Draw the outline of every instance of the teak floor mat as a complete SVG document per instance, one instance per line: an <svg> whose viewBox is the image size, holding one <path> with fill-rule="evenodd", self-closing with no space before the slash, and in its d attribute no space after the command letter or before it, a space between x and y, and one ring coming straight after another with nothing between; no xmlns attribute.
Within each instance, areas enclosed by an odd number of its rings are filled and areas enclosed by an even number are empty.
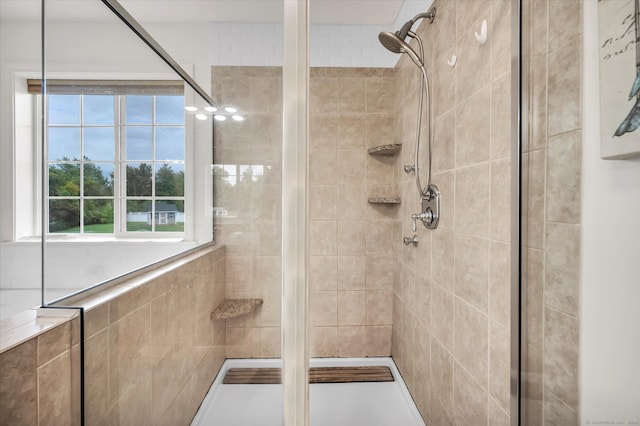
<svg viewBox="0 0 640 426"><path fill-rule="evenodd" d="M362 367L316 367L310 368L309 375L309 383L313 384L322 383L343 383L366 382L388 382L395 381L389 367L383 366L364 366ZM222 384L281 384L281 368L231 368L227 372Z"/></svg>

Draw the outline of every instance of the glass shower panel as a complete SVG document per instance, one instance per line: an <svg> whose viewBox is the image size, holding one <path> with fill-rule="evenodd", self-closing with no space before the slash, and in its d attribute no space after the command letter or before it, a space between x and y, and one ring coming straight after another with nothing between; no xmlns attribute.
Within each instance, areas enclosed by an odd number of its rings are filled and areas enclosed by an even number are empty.
<svg viewBox="0 0 640 426"><path fill-rule="evenodd" d="M82 7L58 2L45 2L45 98L37 96L45 115L41 135L45 145L42 173L46 189L41 222L46 234L45 252L46 278L43 303L49 303L213 240L213 227L211 161L212 157L213 117L203 109L209 105L102 2L94 0L83 3ZM201 46L189 53L206 55Z"/></svg>
<svg viewBox="0 0 640 426"><path fill-rule="evenodd" d="M129 17L117 2L92 0L78 4L45 1L45 81L33 80L33 86L44 84L42 136L44 157L41 173L44 178L42 225L45 231L45 275L43 305L83 306L83 379L74 390L83 401L85 423L182 424L190 421L225 355L223 329L211 319L216 302L224 300L224 269L219 252L210 247L213 239L213 125L212 102L207 92L193 83L178 64L155 53L163 50L148 37L144 43L131 28L144 33L133 19L124 24L105 4L124 17ZM208 55L201 45L189 51L191 59ZM165 261L176 254L180 260Z"/></svg>
<svg viewBox="0 0 640 426"><path fill-rule="evenodd" d="M41 231L38 220L40 207L39 178L40 151L33 135L37 133L39 116L38 104L34 96L29 93L28 79L41 79L41 47L40 2L0 2L0 72L2 76L0 84L0 130L0 209L0 319L5 319L41 304Z"/></svg>
<svg viewBox="0 0 640 426"><path fill-rule="evenodd" d="M232 7L227 13L233 14L232 22L216 14L211 25L211 95L220 103L220 110L216 112L214 167L214 209L216 217L216 234L226 247L226 298L231 299L257 299L263 302L254 312L226 320L227 367L252 368L265 367L278 369L278 384L254 385L256 403L269 408L260 413L240 407L234 409L234 422L241 424L261 423L278 425L283 423L283 387L281 383L283 318L282 267L282 231L294 218L284 221L282 208L283 184L283 55L284 1L261 1L259 10L245 14ZM234 389L224 385L213 392L227 392ZM217 416L223 416L223 410L218 410Z"/></svg>
<svg viewBox="0 0 640 426"><path fill-rule="evenodd" d="M582 149L581 99L582 2L561 4L551 1L523 1L520 26L522 78L521 98L522 138L520 157L521 168L520 185L520 307L520 422L529 425L563 424L576 426L579 422L579 359L580 295L581 205L580 201ZM572 84L562 90L556 90L559 76ZM558 111L572 110L571 117L559 118ZM568 58L568 51L576 58L566 63L559 58ZM569 34L564 28L572 28Z"/></svg>
<svg viewBox="0 0 640 426"><path fill-rule="evenodd" d="M400 142L396 134L396 112L398 105L394 90L400 82L394 75L399 56L387 51L377 40L381 31L396 31L393 19L374 19L372 15L396 16L398 21L413 17L417 12L389 2L370 2L367 7L374 9L365 14L333 14L329 9L339 2L312 2L310 6L309 189L309 340L310 424L348 424L382 424L385 420L368 417L374 412L384 414L372 393L368 394L367 384L344 383L351 381L368 380L363 376L391 370L394 256L399 209L414 205L411 198L398 206L401 189L397 183L394 169L409 149L397 150L389 155L369 155L373 152ZM396 204L371 204L369 198L396 200ZM421 8L428 8L428 2L405 2ZM417 73L418 69L412 65L402 74ZM376 404L376 410L362 408ZM413 93L414 87L401 90ZM416 117L413 110L406 116ZM390 422L404 423L398 418Z"/></svg>

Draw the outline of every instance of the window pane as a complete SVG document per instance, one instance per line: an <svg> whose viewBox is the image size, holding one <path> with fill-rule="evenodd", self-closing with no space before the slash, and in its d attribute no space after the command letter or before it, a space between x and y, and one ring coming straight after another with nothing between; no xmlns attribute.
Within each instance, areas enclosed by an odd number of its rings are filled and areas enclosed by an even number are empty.
<svg viewBox="0 0 640 426"><path fill-rule="evenodd" d="M49 196L80 196L80 164L49 164Z"/></svg>
<svg viewBox="0 0 640 426"><path fill-rule="evenodd" d="M156 232L184 232L184 200L163 200L155 202L155 228Z"/></svg>
<svg viewBox="0 0 640 426"><path fill-rule="evenodd" d="M114 225L114 213L113 200L99 199L84 200L84 233L113 233Z"/></svg>
<svg viewBox="0 0 640 426"><path fill-rule="evenodd" d="M152 96L138 96L130 95L126 97L126 104L125 108L126 114L126 124L152 124L153 98Z"/></svg>
<svg viewBox="0 0 640 426"><path fill-rule="evenodd" d="M131 232L136 231L151 231L152 229L151 210L152 200L127 200L126 230Z"/></svg>
<svg viewBox="0 0 640 426"><path fill-rule="evenodd" d="M152 160L152 127L144 127L127 127L126 132L126 160Z"/></svg>
<svg viewBox="0 0 640 426"><path fill-rule="evenodd" d="M57 199L49 200L49 233L80 233L80 200Z"/></svg>
<svg viewBox="0 0 640 426"><path fill-rule="evenodd" d="M128 163L126 167L126 178L127 196L152 196L152 168L151 164L145 163Z"/></svg>
<svg viewBox="0 0 640 426"><path fill-rule="evenodd" d="M156 160L184 160L184 156L185 134L184 127L156 127Z"/></svg>
<svg viewBox="0 0 640 426"><path fill-rule="evenodd" d="M48 107L48 123L53 124L80 125L80 95L50 95L47 97Z"/></svg>
<svg viewBox="0 0 640 426"><path fill-rule="evenodd" d="M80 160L80 128L60 128L50 127L48 130L48 157L49 161L76 160Z"/></svg>
<svg viewBox="0 0 640 426"><path fill-rule="evenodd" d="M114 125L114 97L106 95L85 95L83 103L84 114L83 115L83 125Z"/></svg>
<svg viewBox="0 0 640 426"><path fill-rule="evenodd" d="M114 167L113 164L104 164L84 163L84 196L113 196Z"/></svg>
<svg viewBox="0 0 640 426"><path fill-rule="evenodd" d="M184 196L184 164L161 164L163 165L156 164L156 174L155 178L156 188L156 196Z"/></svg>
<svg viewBox="0 0 640 426"><path fill-rule="evenodd" d="M184 124L184 96L156 96L156 124Z"/></svg>
<svg viewBox="0 0 640 426"><path fill-rule="evenodd" d="M84 151L83 155L85 160L100 161L114 161L114 127L107 127L105 128L84 128L83 132L84 140Z"/></svg>

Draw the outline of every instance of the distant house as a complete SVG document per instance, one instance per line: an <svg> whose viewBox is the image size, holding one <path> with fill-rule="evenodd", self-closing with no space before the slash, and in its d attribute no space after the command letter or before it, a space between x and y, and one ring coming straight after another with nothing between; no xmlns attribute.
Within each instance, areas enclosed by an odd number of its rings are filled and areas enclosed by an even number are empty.
<svg viewBox="0 0 640 426"><path fill-rule="evenodd" d="M176 217L178 213L177 209L177 205L173 204L156 204L155 217L155 225L172 225L176 223ZM152 216L153 214L152 209L150 204L147 208L147 224L151 225L153 220Z"/></svg>

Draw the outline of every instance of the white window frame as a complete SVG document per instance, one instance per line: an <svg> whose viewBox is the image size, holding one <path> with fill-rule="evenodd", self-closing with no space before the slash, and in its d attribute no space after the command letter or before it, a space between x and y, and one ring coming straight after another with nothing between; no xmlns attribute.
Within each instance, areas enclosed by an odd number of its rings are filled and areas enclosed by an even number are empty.
<svg viewBox="0 0 640 426"><path fill-rule="evenodd" d="M47 233L48 241L97 241L181 241L188 242L195 241L194 186L195 156L194 122L185 120L184 193L184 232L171 232L167 231L155 232L118 231L122 229L117 222L126 225L126 210L124 202L126 198L126 187L121 190L120 198L115 195L117 182L114 182L114 212L119 217L114 217L114 233ZM42 122L39 118L42 110L42 95L32 95L34 99L30 113L35 115L33 137L35 156L32 166L32 172L36 186L27 189L32 192L40 205L42 198L40 185L43 168L43 161L41 149L42 139ZM85 75L55 75L56 79L99 80L138 80L142 81L157 80L175 80L175 76L163 74L145 75L116 74L107 76ZM126 173L126 168L120 165L126 161L121 159L119 150L123 149L124 139L120 136L120 141L115 147L115 152L114 174ZM37 216L31 234L18 236L14 241L34 239L41 235L40 217L42 209L38 209ZM185 104L193 103L193 94L188 90L184 92ZM20 220L18 207L14 205L14 236L16 227L15 222ZM14 181L14 191L27 190ZM160 197L160 199L178 199L182 197ZM14 158L14 176L15 174L16 161ZM44 212L48 217L48 207ZM125 181L121 180L121 184L126 185ZM28 78L20 76L20 80ZM49 222L46 216L45 224ZM123 132L125 126L121 126ZM14 146L17 141L13 140Z"/></svg>

